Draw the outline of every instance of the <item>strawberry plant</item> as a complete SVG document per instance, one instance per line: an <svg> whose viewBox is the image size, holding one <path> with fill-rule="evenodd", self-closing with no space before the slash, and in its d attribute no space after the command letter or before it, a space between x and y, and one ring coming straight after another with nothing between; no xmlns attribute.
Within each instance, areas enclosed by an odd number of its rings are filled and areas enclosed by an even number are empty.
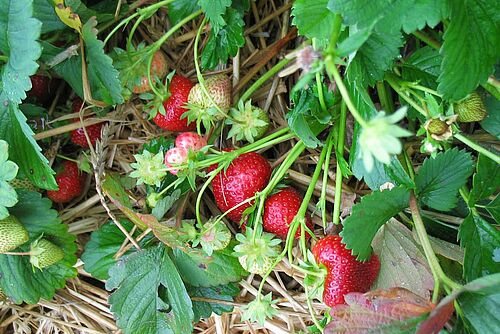
<svg viewBox="0 0 500 334"><path fill-rule="evenodd" d="M95 0L0 0L0 327L14 333L122 333L126 334L189 333L499 333L500 245L499 219L500 57L500 7L497 1L475 0L315 0L197 0L127 1Z"/></svg>

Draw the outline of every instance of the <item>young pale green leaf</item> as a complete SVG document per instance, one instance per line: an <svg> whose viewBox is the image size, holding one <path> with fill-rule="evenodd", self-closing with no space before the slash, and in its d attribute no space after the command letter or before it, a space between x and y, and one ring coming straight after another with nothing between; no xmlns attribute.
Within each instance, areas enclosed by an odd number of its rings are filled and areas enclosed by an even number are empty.
<svg viewBox="0 0 500 334"><path fill-rule="evenodd" d="M212 29L215 29L217 31L218 28L228 24L223 16L226 12L226 9L231 6L232 0L198 0L198 3L209 20L212 26Z"/></svg>
<svg viewBox="0 0 500 334"><path fill-rule="evenodd" d="M35 18L42 22L42 28L41 32L46 33L66 28L66 26L59 18L56 14L54 9L54 5L52 1L46 0L33 0L33 13Z"/></svg>
<svg viewBox="0 0 500 334"><path fill-rule="evenodd" d="M237 258L231 255L231 249L227 248L220 251L215 251L210 257L194 252L188 252L178 249L174 249L173 254L173 259L184 281L193 286L207 287L226 284L238 281L247 274L241 266Z"/></svg>
<svg viewBox="0 0 500 334"><path fill-rule="evenodd" d="M340 42L337 48L337 53L339 57L347 56L353 52L357 51L368 39L371 35L373 30L373 26L369 26L371 27L366 27L358 30L353 27L350 27L349 32L349 37L348 37Z"/></svg>
<svg viewBox="0 0 500 334"><path fill-rule="evenodd" d="M197 10L199 9L198 2L191 0L178 0L172 2L168 4L168 14L171 24L174 25Z"/></svg>
<svg viewBox="0 0 500 334"><path fill-rule="evenodd" d="M96 18L92 18L82 27L82 36L85 42L87 68L91 90L94 98L105 102L109 105L123 103L124 99L121 93L122 88L120 83L118 71L114 68L112 59L104 53L104 43L97 38L97 31L95 28L97 24Z"/></svg>
<svg viewBox="0 0 500 334"><path fill-rule="evenodd" d="M451 8L451 19L443 37L444 41L440 52L444 55L442 66L442 72L439 78L438 92L443 94L444 98L451 101L456 101L465 97L481 83L484 83L493 71L493 66L498 60L500 52L500 5L499 1L481 0L472 0L468 1L449 1Z"/></svg>
<svg viewBox="0 0 500 334"><path fill-rule="evenodd" d="M76 276L77 272L73 265L77 262L75 254L77 250L74 236L68 232L68 226L59 219L56 211L51 209L52 201L42 197L40 193L23 190L18 190L19 200L16 206L11 209L10 213L18 219L28 231L30 240L15 251L28 252L30 248L30 244L42 235L47 239L63 249L65 255L62 261L41 270L32 268L28 256L0 255L0 287L12 301L18 304L24 302L35 305L41 297L49 301L57 289L64 287L66 280Z"/></svg>
<svg viewBox="0 0 500 334"><path fill-rule="evenodd" d="M236 284L231 283L223 285L211 287L197 287L187 286L188 292L192 299L198 297L231 302L233 301L233 297L237 295L240 291ZM194 322L199 322L203 318L208 319L214 313L220 315L223 313L231 312L233 310L233 306L210 302L198 301L192 300L194 315Z"/></svg>
<svg viewBox="0 0 500 334"><path fill-rule="evenodd" d="M38 67L36 60L41 56L41 48L37 40L40 35L42 23L33 17L33 7L32 0L0 0L0 52L7 56L8 60L1 71L0 90L0 100L4 108L7 100L19 104L26 96L25 91L31 90L31 82L29 77L35 73Z"/></svg>
<svg viewBox="0 0 500 334"><path fill-rule="evenodd" d="M57 185L53 176L54 173L48 165L48 160L41 153L41 149L33 137L34 133L26 122L27 120L24 114L19 109L17 104L9 103L6 107L0 106L0 139L3 139L10 143L9 151L11 160L16 162L20 169L29 179L34 185L40 188L53 190L57 189Z"/></svg>
<svg viewBox="0 0 500 334"><path fill-rule="evenodd" d="M108 221L98 229L92 232L90 239L85 246L85 249L81 257L81 258L84 263L84 269L95 278L103 280L107 280L109 278L108 271L116 262L115 256L122 246L125 239L125 235L120 230L112 221ZM120 222L124 228L130 231L134 225L130 221L123 219ZM135 248L132 248L123 255L125 256L133 252Z"/></svg>
<svg viewBox="0 0 500 334"><path fill-rule="evenodd" d="M224 63L228 61L229 56L235 56L239 48L243 46L245 43L243 32L244 21L243 20L243 12L232 8L228 8L224 16L224 18L227 24L219 29L213 30L211 31L209 39L201 55L201 64L203 69L212 69L220 63Z"/></svg>
<svg viewBox="0 0 500 334"><path fill-rule="evenodd" d="M351 215L343 223L344 228L340 234L343 242L347 248L352 250L352 254L357 256L358 260L364 261L368 260L372 252L371 243L380 227L384 225L389 219L404 209L409 206L409 194L408 190L402 187L397 187L390 190L379 191L375 191L370 194L363 197L360 203L353 206Z"/></svg>
<svg viewBox="0 0 500 334"><path fill-rule="evenodd" d="M485 100L485 104L487 112L487 116L481 123L481 127L489 133L495 137L500 140L500 100L499 100L492 96L487 96Z"/></svg>
<svg viewBox="0 0 500 334"><path fill-rule="evenodd" d="M327 9L328 0L318 0L314 1L302 0L296 0L293 5L292 12L293 19L292 23L297 27L300 34L309 38L314 38L327 40L330 36L332 27L333 25L334 13Z"/></svg>
<svg viewBox="0 0 500 334"><path fill-rule="evenodd" d="M415 179L418 191L418 198L424 204L436 210L447 211L452 209L456 206L458 190L466 183L474 168L473 162L470 154L463 150L458 150L457 147L444 152L440 152L433 158L426 158Z"/></svg>
<svg viewBox="0 0 500 334"><path fill-rule="evenodd" d="M109 271L110 278L106 283L106 288L110 291L115 290L109 298L111 309L119 326L125 334L146 334L169 333L178 334L191 333L193 329L192 323L194 315L191 301L179 274L168 254L167 248L161 244L155 247L134 253L118 261Z"/></svg>
<svg viewBox="0 0 500 334"><path fill-rule="evenodd" d="M381 264L379 274L375 283L372 289L387 289L397 287L403 287L420 296L426 299L430 298L430 292L434 287L434 280L424 254L420 247L414 239L411 231L401 223L394 219L392 219L380 228L372 243L374 253L378 255Z"/></svg>
<svg viewBox="0 0 500 334"><path fill-rule="evenodd" d="M15 190L8 182L13 180L16 176L18 172L18 166L13 162L8 159L8 143L0 139L0 219L8 218L9 214L7 207L11 207L15 205L18 201L17 193Z"/></svg>
<svg viewBox="0 0 500 334"><path fill-rule="evenodd" d="M500 272L500 256L499 252L500 246L500 232L494 227L484 220L481 216L470 213L460 226L459 233L459 237L461 245L465 250L464 263L464 276L467 281L471 281L482 276Z"/></svg>
<svg viewBox="0 0 500 334"><path fill-rule="evenodd" d="M469 198L469 206L474 206L474 204L483 199L485 199L494 194L497 193L500 188L500 166L489 158L479 153L476 171L473 177L473 186L470 193Z"/></svg>

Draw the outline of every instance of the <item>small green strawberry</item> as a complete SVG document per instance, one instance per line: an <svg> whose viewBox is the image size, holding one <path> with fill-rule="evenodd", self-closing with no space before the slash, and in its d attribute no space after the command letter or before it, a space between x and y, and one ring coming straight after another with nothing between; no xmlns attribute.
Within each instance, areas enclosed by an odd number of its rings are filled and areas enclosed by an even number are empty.
<svg viewBox="0 0 500 334"><path fill-rule="evenodd" d="M233 255L237 257L240 263L244 269L251 273L262 275L266 274L271 269L273 264L279 255L279 245L282 240L275 239L273 234L264 232L262 232L262 226L258 225L255 237L254 237L253 229L249 227L246 228L246 234L237 234L236 238L240 243L239 245L235 246Z"/></svg>
<svg viewBox="0 0 500 334"><path fill-rule="evenodd" d="M60 247L49 241L45 239L39 239L31 244L30 257L30 263L35 267L41 269L48 267L57 263L63 259L65 255L63 251Z"/></svg>
<svg viewBox="0 0 500 334"><path fill-rule="evenodd" d="M231 129L228 134L228 138L234 138L237 140L245 140L251 143L260 138L267 132L270 123L268 114L261 108L253 106L252 105L250 100L244 103L241 99L238 104L238 108L232 108L229 115L232 117L226 120L226 124L232 125Z"/></svg>
<svg viewBox="0 0 500 334"><path fill-rule="evenodd" d="M446 122L438 118L434 118L436 119L431 119L427 125L427 129L430 134L441 135L445 133L448 130L449 126Z"/></svg>
<svg viewBox="0 0 500 334"><path fill-rule="evenodd" d="M197 238L193 242L193 246L195 247L200 244L205 253L209 256L211 256L215 250L216 251L221 250L226 248L231 240L231 233L226 225L220 221L217 221L212 219L202 225L199 233Z"/></svg>
<svg viewBox="0 0 500 334"><path fill-rule="evenodd" d="M29 236L27 231L17 218L11 215L4 219L0 221L0 253L8 252L18 247L23 244L29 240Z"/></svg>
<svg viewBox="0 0 500 334"><path fill-rule="evenodd" d="M480 122L486 117L487 113L484 103L481 97L477 92L472 92L469 96L455 104L454 105L455 112L458 116L458 122Z"/></svg>

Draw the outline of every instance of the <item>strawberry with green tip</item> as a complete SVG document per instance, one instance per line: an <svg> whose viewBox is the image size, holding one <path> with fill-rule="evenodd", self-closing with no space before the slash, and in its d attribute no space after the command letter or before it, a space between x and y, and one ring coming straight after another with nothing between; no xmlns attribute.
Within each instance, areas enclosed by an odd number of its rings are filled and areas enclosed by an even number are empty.
<svg viewBox="0 0 500 334"><path fill-rule="evenodd" d="M207 96L199 83L194 86L189 93L188 104L187 106L189 110L187 114L189 121L197 121L197 123L201 123L208 129L212 123L223 119L231 107L231 102L232 86L229 77L224 74L218 74L204 79L204 86L209 96Z"/></svg>
<svg viewBox="0 0 500 334"><path fill-rule="evenodd" d="M28 232L25 228L19 221L16 217L11 215L6 218L0 221L0 253L8 252L13 250L25 243L29 240Z"/></svg>
<svg viewBox="0 0 500 334"><path fill-rule="evenodd" d="M83 191L84 185L85 176L81 173L76 163L72 161L64 160L61 165L61 170L57 173L55 178L59 188L58 190L51 190L47 191L47 195L53 202L60 203L66 203L81 195Z"/></svg>
<svg viewBox="0 0 500 334"><path fill-rule="evenodd" d="M177 132L194 131L197 123L188 121L187 117L183 117L186 112L185 106L188 101L188 97L192 87L193 87L193 83L188 78L175 74L168 85L168 98L162 102L163 106L156 106L154 112L153 122L160 127L165 130Z"/></svg>
<svg viewBox="0 0 500 334"><path fill-rule="evenodd" d="M251 143L260 138L267 132L270 122L268 114L262 109L252 105L250 100L244 103L241 99L238 104L238 108L232 108L229 114L230 118L226 119L226 124L231 125L231 128L228 134L228 138L234 138L237 140L245 140Z"/></svg>
<svg viewBox="0 0 500 334"><path fill-rule="evenodd" d="M356 259L341 241L341 236L326 236L318 241L313 247L312 252L315 258L316 262L325 266L327 270L324 286L323 295L323 302L330 307L344 303L344 297L347 293L354 292L367 292L376 279L380 269L380 261L374 253L367 262L361 262Z"/></svg>
<svg viewBox="0 0 500 334"><path fill-rule="evenodd" d="M486 117L487 113L486 108L482 99L480 95L476 92L472 92L471 94L464 99L454 104L455 113L458 115L458 122L480 122Z"/></svg>
<svg viewBox="0 0 500 334"><path fill-rule="evenodd" d="M243 212L252 205L253 201L240 205L244 201L252 197L258 192L262 191L268 183L270 178L272 169L268 161L258 153L252 152L242 154L234 159L230 164L226 170L221 170L212 181L212 188L216 203L220 210L224 212L238 206L226 215L235 222L240 222ZM211 171L218 167L214 165L207 170Z"/></svg>
<svg viewBox="0 0 500 334"><path fill-rule="evenodd" d="M287 187L270 196L266 199L263 217L263 226L264 230L275 234L280 238L285 239L287 236L290 225L294 219L302 203L303 198L301 196L298 191L291 187ZM314 228L310 217L306 217L306 225L311 230ZM300 237L301 233L300 225L295 235L296 240ZM310 235L307 231L305 234L306 238L310 238Z"/></svg>
<svg viewBox="0 0 500 334"><path fill-rule="evenodd" d="M39 269L43 269L47 267L51 266L59 262L63 259L65 255L63 250L58 246L51 242L46 239L41 239L37 240L31 244L30 257L30 263L35 267Z"/></svg>

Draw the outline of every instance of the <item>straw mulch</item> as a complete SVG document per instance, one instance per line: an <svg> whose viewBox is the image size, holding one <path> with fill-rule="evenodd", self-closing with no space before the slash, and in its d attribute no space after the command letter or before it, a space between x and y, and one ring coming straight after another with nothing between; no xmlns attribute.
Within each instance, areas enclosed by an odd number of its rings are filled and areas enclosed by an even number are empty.
<svg viewBox="0 0 500 334"><path fill-rule="evenodd" d="M82 261L77 262L79 277L72 280L49 301L43 300L37 305L0 305L0 334L7 333L23 334L28 333L121 333L115 323L107 301L109 294L104 287L104 282L93 279L83 269ZM251 8L246 18L246 43L237 56L216 71L227 73L233 80L235 99L253 82L287 54L301 46L302 42L291 23L290 15L291 1L264 0L250 2ZM312 323L306 303L303 287L303 275L291 269L285 260L276 269L266 282L264 293L271 291L278 300L278 316L265 323L265 328L241 320L240 307L254 299L261 277L252 275L240 282L242 291L233 304L235 310L231 313L212 317L195 325L195 333L274 333L281 334L305 331ZM170 136L147 120L141 100L134 99L105 116L110 125L106 131L108 135L104 142L105 148L97 150L94 161L99 163L98 170L109 169L125 174L130 172L129 163L134 161L133 154L137 153L142 144L158 136ZM112 217L122 217L121 212L97 192L95 178L90 176L87 180L88 190L85 196L60 209L60 217L77 237L80 255L91 233ZM287 125L285 115L290 107L288 93L298 78L299 72L288 71L287 76L276 76L271 79L252 96L252 101L268 112L272 121L273 131ZM187 25L161 47L172 69L196 81L193 57L194 36L202 19L197 19ZM309 185L312 173L318 159L319 151L309 149L298 159L289 172L289 179L296 188L303 190ZM156 40L170 28L166 18L166 10L162 9L140 25L134 41L150 43ZM354 179L345 179L344 208L347 212L357 196L367 193L368 189ZM269 149L265 154L274 166L279 164L297 141L293 139ZM177 208L177 217L193 215L195 193ZM203 212L205 216L220 214L209 191L205 196ZM327 193L328 212L332 212L335 173L329 169ZM55 137L74 128L70 125L38 133L37 138ZM145 191L138 186L132 196L138 206L145 205ZM114 36L108 46L123 45L128 32L127 28L123 33ZM314 213L316 200L320 194L322 185L321 180L317 185L309 211ZM317 300L313 305L317 317L326 307ZM317 211L313 219L320 235L321 219ZM59 94L52 108L69 97ZM202 49L206 41L204 34L199 44ZM132 245L123 244L120 254ZM53 151L57 151L58 141L54 139ZM335 227L329 226L328 232Z"/></svg>

